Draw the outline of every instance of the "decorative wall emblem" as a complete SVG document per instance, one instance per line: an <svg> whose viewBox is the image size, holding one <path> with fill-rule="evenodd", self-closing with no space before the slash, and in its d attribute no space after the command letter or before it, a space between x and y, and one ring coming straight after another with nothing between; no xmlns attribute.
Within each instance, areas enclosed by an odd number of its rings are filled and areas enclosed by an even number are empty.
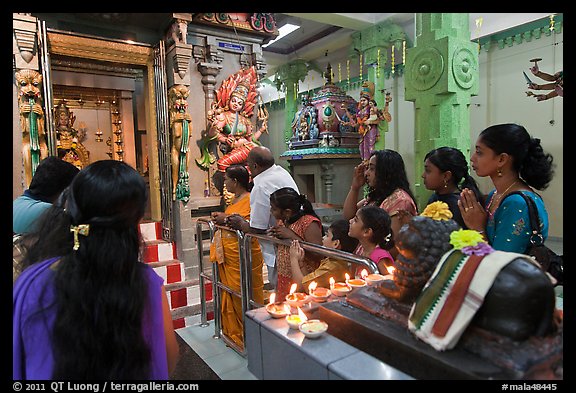
<svg viewBox="0 0 576 393"><path fill-rule="evenodd" d="M474 78L478 68L476 58L473 52L467 48L459 48L454 53L452 59L452 70L454 78L458 85L464 89L468 89L471 88L474 82Z"/></svg>
<svg viewBox="0 0 576 393"><path fill-rule="evenodd" d="M440 52L434 48L428 48L419 52L416 56L409 71L413 85L416 90L422 91L431 89L439 80L444 70L444 61Z"/></svg>

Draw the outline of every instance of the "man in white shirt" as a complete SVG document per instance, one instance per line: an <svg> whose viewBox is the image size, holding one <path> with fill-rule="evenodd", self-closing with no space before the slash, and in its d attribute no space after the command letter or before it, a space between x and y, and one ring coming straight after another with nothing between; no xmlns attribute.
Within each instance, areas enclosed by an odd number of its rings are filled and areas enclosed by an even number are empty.
<svg viewBox="0 0 576 393"><path fill-rule="evenodd" d="M250 222L248 222L239 215L232 215L228 217L227 224L234 229L241 230L245 233L252 233L265 234L268 229L275 225L276 221L270 212L270 195L275 191L284 187L290 187L299 192L298 188L290 173L280 166L275 164L274 158L271 152L267 147L261 146L257 146L252 149L248 155L247 160L247 164L254 182L254 186L251 191L250 198ZM276 263L275 265L276 253L274 243L266 241L260 241L263 256L268 272L268 280L274 290L276 287L277 278Z"/></svg>

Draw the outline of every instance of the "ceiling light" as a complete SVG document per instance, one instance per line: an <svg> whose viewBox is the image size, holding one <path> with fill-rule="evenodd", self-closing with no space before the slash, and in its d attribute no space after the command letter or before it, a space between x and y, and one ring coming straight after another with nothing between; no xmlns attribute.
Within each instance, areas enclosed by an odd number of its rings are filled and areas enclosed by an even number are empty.
<svg viewBox="0 0 576 393"><path fill-rule="evenodd" d="M278 29L279 34L278 37L264 45L262 45L263 48L268 46L279 40L283 38L294 31L300 28L300 26L288 23Z"/></svg>

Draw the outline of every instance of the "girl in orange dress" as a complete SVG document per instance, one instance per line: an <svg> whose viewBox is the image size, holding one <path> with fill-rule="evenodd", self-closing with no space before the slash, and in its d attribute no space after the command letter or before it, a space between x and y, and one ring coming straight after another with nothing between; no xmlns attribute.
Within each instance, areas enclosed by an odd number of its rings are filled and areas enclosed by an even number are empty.
<svg viewBox="0 0 576 393"><path fill-rule="evenodd" d="M269 230L268 234L280 239L298 240L316 244L322 245L323 229L321 221L308 200L292 188L286 187L277 190L270 195L271 214L277 219L277 224ZM276 299L281 300L287 295L293 282L290 258L290 244L286 245L278 244L276 261L278 277ZM319 267L320 261L318 254L311 256L309 252L300 263L301 272L305 275L310 273Z"/></svg>

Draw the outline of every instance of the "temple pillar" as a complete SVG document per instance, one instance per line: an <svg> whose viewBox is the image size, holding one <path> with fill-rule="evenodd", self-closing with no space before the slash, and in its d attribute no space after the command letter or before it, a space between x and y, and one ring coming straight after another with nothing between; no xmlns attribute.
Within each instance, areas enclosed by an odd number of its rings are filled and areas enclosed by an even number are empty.
<svg viewBox="0 0 576 393"><path fill-rule="evenodd" d="M470 157L470 97L478 94L479 87L478 44L470 41L469 18L468 13L416 13L416 27L415 46L406 50L405 85L405 100L415 102L415 139L414 143L415 161L415 194L420 211L424 208L431 192L427 190L421 180L425 156L430 150L442 146L450 146L460 149L465 157Z"/></svg>
<svg viewBox="0 0 576 393"><path fill-rule="evenodd" d="M361 69L366 68L368 80L374 83L375 89L374 97L380 109L384 108L385 102L385 77L384 68L388 61L388 51L392 45L401 43L407 39L405 33L400 26L389 22L382 22L361 31L355 32L352 36L352 44L351 49L359 54L359 58L361 58ZM380 150L385 148L385 139L382 135L389 130L388 122L383 121L379 123L379 137L375 145L375 150Z"/></svg>
<svg viewBox="0 0 576 393"><path fill-rule="evenodd" d="M283 65L277 69L275 76L276 87L279 91L283 85L285 92L285 127L284 129L286 146L292 136L291 123L298 109L298 101L297 97L298 91L298 84L300 81L304 81L311 67L303 60L299 59Z"/></svg>

